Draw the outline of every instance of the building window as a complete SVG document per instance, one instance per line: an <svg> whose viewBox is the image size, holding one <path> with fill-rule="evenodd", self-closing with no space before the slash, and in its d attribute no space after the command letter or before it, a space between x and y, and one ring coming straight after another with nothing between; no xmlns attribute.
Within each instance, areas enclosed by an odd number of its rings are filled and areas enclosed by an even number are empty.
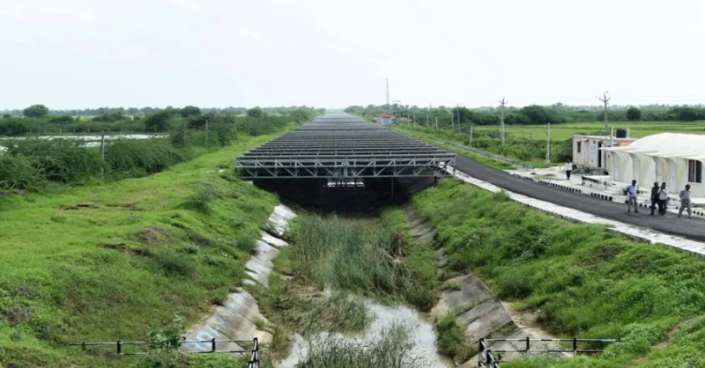
<svg viewBox="0 0 705 368"><path fill-rule="evenodd" d="M688 181L692 183L702 183L702 162L694 160L688 160Z"/></svg>
<svg viewBox="0 0 705 368"><path fill-rule="evenodd" d="M581 150L582 142L577 142L577 153L581 153Z"/></svg>

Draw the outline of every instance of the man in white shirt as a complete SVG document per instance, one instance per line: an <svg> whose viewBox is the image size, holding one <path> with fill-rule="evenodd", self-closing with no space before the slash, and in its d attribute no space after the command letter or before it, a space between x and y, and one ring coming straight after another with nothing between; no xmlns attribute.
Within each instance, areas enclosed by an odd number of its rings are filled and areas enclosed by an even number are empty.
<svg viewBox="0 0 705 368"><path fill-rule="evenodd" d="M665 215L666 213L668 198L668 190L665 182L663 182L659 191L659 214L661 215Z"/></svg>
<svg viewBox="0 0 705 368"><path fill-rule="evenodd" d="M573 166L571 162L569 160L566 164L564 169L565 169L567 180L570 180L571 173L573 169Z"/></svg>
<svg viewBox="0 0 705 368"><path fill-rule="evenodd" d="M687 206L687 210L688 218L692 218L691 211L691 197L690 186L689 184L685 186L685 189L680 192L680 195L681 205L679 209L679 213L678 218L680 218L684 210Z"/></svg>
<svg viewBox="0 0 705 368"><path fill-rule="evenodd" d="M627 213L630 213L632 205L634 206L635 213L639 213L637 203L637 197L639 189L637 185L637 181L633 180L631 185L629 185L626 189L628 196L628 209Z"/></svg>

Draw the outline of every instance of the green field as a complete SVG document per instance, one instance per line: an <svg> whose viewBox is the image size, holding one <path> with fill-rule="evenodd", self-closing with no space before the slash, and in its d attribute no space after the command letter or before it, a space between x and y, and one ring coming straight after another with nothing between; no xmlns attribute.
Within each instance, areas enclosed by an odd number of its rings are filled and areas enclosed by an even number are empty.
<svg viewBox="0 0 705 368"><path fill-rule="evenodd" d="M700 134L705 134L705 121L701 121L689 123L681 122L667 122L614 122L609 124L616 129L621 128L630 128L630 137L639 138L654 134L666 132ZM593 134L604 131L604 124L600 122L593 123L577 123L555 124L551 126L551 138L555 140L571 139L574 134ZM546 126L542 125L506 125L506 133L517 138L540 139L546 139ZM499 126L475 126L476 131L483 132L499 131Z"/></svg>
<svg viewBox="0 0 705 368"><path fill-rule="evenodd" d="M245 275L243 264L254 249L259 232L277 201L274 197L245 182L232 179L233 158L245 150L274 138L274 134L254 138L243 135L238 143L174 166L160 173L137 179L127 179L107 184L78 187L59 186L42 192L14 195L0 202L0 365L7 367L51 367L62 366L101 367L141 365L132 358L111 359L108 349L84 352L79 348L66 347L68 343L86 341L142 340L146 338L150 326L158 326L179 311L187 324L197 321L215 304L221 303Z"/></svg>

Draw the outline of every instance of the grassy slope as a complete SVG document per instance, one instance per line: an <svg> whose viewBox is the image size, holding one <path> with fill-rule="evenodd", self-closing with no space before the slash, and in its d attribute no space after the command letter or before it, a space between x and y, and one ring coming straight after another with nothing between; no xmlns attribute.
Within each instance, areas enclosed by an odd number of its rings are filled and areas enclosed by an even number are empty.
<svg viewBox="0 0 705 368"><path fill-rule="evenodd" d="M144 338L149 325L158 325L162 319L170 319L176 311L181 312L187 322L194 322L208 311L212 303L223 299L244 275L242 263L276 202L276 198L240 181L231 182L221 177L231 175L233 156L274 137L264 136L255 138L244 138L238 143L149 177L125 180L109 184L27 195L0 202L0 363L16 362L20 366L64 366L77 363L81 366L111 366L119 363L65 347L70 342ZM94 203L98 208L62 209L80 203ZM227 175L211 171L218 168L227 168Z"/></svg>
<svg viewBox="0 0 705 368"><path fill-rule="evenodd" d="M416 196L415 203L420 213L431 220L437 229L449 257L449 270L459 273L473 271L493 288L501 298L516 301L519 307L540 311L545 326L558 335L602 338L622 337L625 342L610 346L605 354L596 359L582 358L560 362L533 360L510 363L506 367L620 367L636 364L648 367L705 367L705 357L701 349L705 341L705 286L702 280L705 269L705 261L666 247L634 242L598 226L569 223L519 205L501 194L492 194L454 180L449 180ZM681 329L664 349L652 351L651 347L667 339L669 333L678 323L687 320L693 322Z"/></svg>

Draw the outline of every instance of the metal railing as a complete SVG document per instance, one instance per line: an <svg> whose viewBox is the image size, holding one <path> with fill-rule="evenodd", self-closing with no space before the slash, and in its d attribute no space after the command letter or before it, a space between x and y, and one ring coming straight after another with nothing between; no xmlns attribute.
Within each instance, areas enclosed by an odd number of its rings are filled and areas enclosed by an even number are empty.
<svg viewBox="0 0 705 368"><path fill-rule="evenodd" d="M542 354L543 353L572 353L574 357L581 353L586 354L604 352L600 349L580 349L578 343L615 343L620 342L620 339L581 339L577 338L567 339L534 339L527 337L519 339L480 339L479 343L478 364L478 368L500 368L501 354L506 353L522 353L528 356L532 353ZM531 349L531 342L546 342L571 343L571 349ZM525 349L491 349L490 344L494 342L525 342Z"/></svg>
<svg viewBox="0 0 705 368"><path fill-rule="evenodd" d="M207 354L212 353L235 354L250 354L250 359L248 363L248 368L259 368L259 345L258 338L251 339L231 340L217 340L214 338L210 340L188 340L180 341L180 345L195 344L210 344L211 349L202 351L190 351L189 354ZM71 346L80 346L84 350L91 346L102 347L114 346L116 350L116 355L123 356L146 355L149 351L125 351L124 348L128 346L150 346L152 343L148 341L126 341L118 340L115 342L85 342L68 344ZM218 344L233 343L239 344L246 343L252 343L252 349L230 350L217 350Z"/></svg>

